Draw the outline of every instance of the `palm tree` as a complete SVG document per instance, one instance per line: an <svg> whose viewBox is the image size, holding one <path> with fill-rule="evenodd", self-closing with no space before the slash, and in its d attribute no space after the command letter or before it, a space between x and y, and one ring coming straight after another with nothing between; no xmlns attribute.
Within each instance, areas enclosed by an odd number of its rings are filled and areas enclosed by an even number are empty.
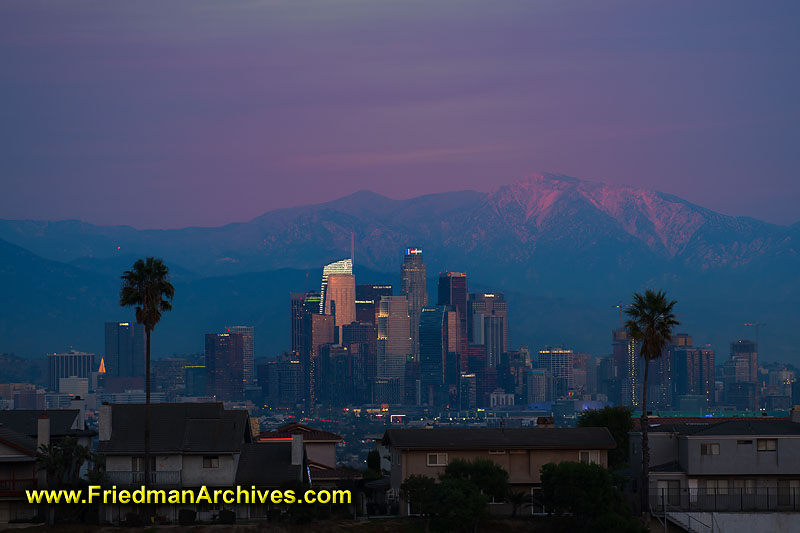
<svg viewBox="0 0 800 533"><path fill-rule="evenodd" d="M162 260L147 256L146 260L139 259L134 264L132 270L125 271L121 277L122 281L122 286L120 294L120 306L136 306L136 321L144 325L146 336L146 351L145 370L146 390L145 413L144 446L144 480L146 486L149 482L150 470L150 425L151 381L150 377L151 365L151 333L155 326L160 321L162 313L172 309L171 301L174 296L174 288L170 282L168 276L169 270Z"/></svg>
<svg viewBox="0 0 800 533"><path fill-rule="evenodd" d="M648 509L649 499L649 453L647 411L647 390L650 361L662 356L663 351L672 339L672 331L675 326L680 324L676 319L673 311L676 301L668 301L664 291L655 292L648 289L643 296L637 292L633 296L633 302L625 312L630 318L625 324L631 339L641 344L640 356L644 358L644 379L642 387L642 398L641 403L642 413L640 422L642 437L642 467L640 497L641 507L643 514Z"/></svg>

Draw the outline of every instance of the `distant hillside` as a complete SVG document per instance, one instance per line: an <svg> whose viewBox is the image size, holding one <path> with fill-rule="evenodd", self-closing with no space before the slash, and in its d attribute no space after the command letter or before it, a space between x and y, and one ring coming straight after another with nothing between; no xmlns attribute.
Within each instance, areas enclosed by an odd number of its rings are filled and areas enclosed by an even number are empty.
<svg viewBox="0 0 800 533"><path fill-rule="evenodd" d="M221 227L139 231L125 226L101 227L77 221L51 222L0 220L0 278L0 286L11 304L0 311L0 349L28 355L61 348L53 343L101 348L102 322L131 316L116 305L120 273L138 256L162 256L172 269L179 299L174 313L167 315L153 337L160 354L202 349L202 333L234 321L261 324L264 356L288 346L288 291L319 286L319 269L327 262L349 256L351 235L355 235L358 281L397 280L403 247L422 246L430 277L445 269L467 271L470 286L506 291L513 304L512 342L569 342L578 348L602 353L608 347L608 331L616 321L610 305L647 286L664 288L680 301L685 324L699 341L712 342L726 355L726 341L749 333L741 324L757 320L768 323L761 344L776 357L798 358L800 312L795 303L800 296L800 224L781 226L746 218L723 215L666 194L551 175L533 175L486 194L467 191L431 195L396 201L365 190L327 203L271 211L251 221Z"/></svg>

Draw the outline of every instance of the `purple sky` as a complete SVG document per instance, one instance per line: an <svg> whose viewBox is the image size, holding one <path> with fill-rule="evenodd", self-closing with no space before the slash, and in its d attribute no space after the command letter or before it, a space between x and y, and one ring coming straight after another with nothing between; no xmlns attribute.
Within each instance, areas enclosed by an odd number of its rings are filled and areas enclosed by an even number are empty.
<svg viewBox="0 0 800 533"><path fill-rule="evenodd" d="M457 189L489 190L538 170L662 190L719 211L782 223L800 221L800 30L800 2L708 1L704 2L450 1L139 1L133 2L4 0L0 8L0 218L81 219L100 224L129 224L140 228L219 224L249 219L274 208L329 200L365 188L397 198Z"/></svg>

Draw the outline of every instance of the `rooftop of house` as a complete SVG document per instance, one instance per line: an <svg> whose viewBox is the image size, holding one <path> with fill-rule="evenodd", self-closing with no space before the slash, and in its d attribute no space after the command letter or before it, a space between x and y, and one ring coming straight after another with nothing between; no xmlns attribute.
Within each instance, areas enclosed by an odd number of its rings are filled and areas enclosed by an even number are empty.
<svg viewBox="0 0 800 533"><path fill-rule="evenodd" d="M342 441L343 437L337 434L323 430L314 428L298 423L289 423L270 431L263 432L259 437L260 440L271 439L291 438L294 434L302 434L304 442L308 443L323 442L328 442L337 443Z"/></svg>
<svg viewBox="0 0 800 533"><path fill-rule="evenodd" d="M500 449L504 448L545 449L612 449L616 447L616 443L607 428L418 428L420 429L388 429L383 438L383 444L399 448L418 449Z"/></svg>
<svg viewBox="0 0 800 533"><path fill-rule="evenodd" d="M741 420L763 421L768 420L778 420L787 421L792 419L789 417L780 417L764 416L758 417L754 416L750 416L704 417L699 416L677 417L671 417L667 416L661 417L657 417L649 416L648 421L652 432L656 427L665 426L696 425L698 424L706 426L730 421ZM641 419L637 417L632 419L633 425L633 431L639 432L641 425Z"/></svg>
<svg viewBox="0 0 800 533"><path fill-rule="evenodd" d="M75 409L51 409L49 410L10 410L0 411L0 427L6 427L18 433L36 439L38 431L38 419L45 413L50 421L50 436L57 438L67 436L95 435L93 431L79 428L81 422L78 418L81 410Z"/></svg>
<svg viewBox="0 0 800 533"><path fill-rule="evenodd" d="M7 427L0 426L0 442L18 451L24 456L35 458L37 449L37 443L36 439L24 435ZM0 462L7 460L19 460L19 458L13 457L0 457Z"/></svg>
<svg viewBox="0 0 800 533"><path fill-rule="evenodd" d="M702 421L682 423L650 424L648 433L667 433L698 437L713 436L787 436L800 435L800 424L784 418L731 418L724 420L708 419L715 421L702 422Z"/></svg>
<svg viewBox="0 0 800 533"><path fill-rule="evenodd" d="M236 483L241 486L248 487L253 485L257 487L277 487L289 482L303 480L308 482L307 460L304 456L301 465L292 465L292 442L274 442L272 443L247 443L242 446L236 477Z"/></svg>
<svg viewBox="0 0 800 533"><path fill-rule="evenodd" d="M160 403L151 405L151 453L170 454L178 454L235 453L241 451L243 445L251 441L250 427L246 410L225 410L222 403ZM104 407L111 407L111 434L109 440L100 440L98 448L99 453L113 455L123 455L143 453L144 445L145 404L116 404Z"/></svg>

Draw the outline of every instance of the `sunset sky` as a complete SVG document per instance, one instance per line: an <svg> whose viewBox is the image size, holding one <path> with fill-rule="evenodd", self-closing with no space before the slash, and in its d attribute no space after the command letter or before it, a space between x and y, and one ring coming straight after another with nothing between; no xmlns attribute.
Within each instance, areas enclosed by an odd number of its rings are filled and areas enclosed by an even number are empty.
<svg viewBox="0 0 800 533"><path fill-rule="evenodd" d="M217 225L250 219L270 209L329 200L364 188L396 198L460 189L488 190L540 170L664 191L718 211L790 225L800 219L800 2L504 1L295 1L56 1L3 0L0 13L0 218L60 219L77 218L99 224L129 224L139 228Z"/></svg>

